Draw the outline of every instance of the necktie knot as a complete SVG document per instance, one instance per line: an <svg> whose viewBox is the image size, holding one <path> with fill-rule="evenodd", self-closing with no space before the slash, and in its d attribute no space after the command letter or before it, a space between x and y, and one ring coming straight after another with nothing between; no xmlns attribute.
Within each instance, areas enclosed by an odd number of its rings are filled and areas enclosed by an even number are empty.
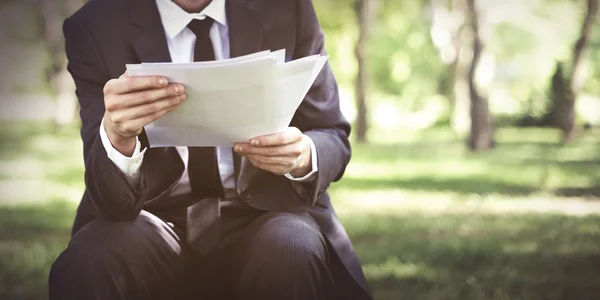
<svg viewBox="0 0 600 300"><path fill-rule="evenodd" d="M196 41L194 51L194 61L208 61L215 60L215 56L212 42L209 35L210 29L214 21L211 17L207 17L202 20L194 19L188 24L188 28L196 35Z"/></svg>
<svg viewBox="0 0 600 300"><path fill-rule="evenodd" d="M193 19L188 25L187 27L198 37L196 38L208 38L210 29L214 21L213 19L207 16L205 19L201 20L197 19Z"/></svg>

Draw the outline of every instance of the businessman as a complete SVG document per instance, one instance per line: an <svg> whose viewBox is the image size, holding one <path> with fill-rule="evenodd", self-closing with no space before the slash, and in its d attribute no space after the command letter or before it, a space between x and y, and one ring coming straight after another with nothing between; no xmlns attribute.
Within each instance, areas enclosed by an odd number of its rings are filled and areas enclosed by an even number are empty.
<svg viewBox="0 0 600 300"><path fill-rule="evenodd" d="M75 82L80 103L84 149L86 191L78 210L70 244L53 265L49 281L51 299L371 299L366 281L349 239L333 209L327 191L330 183L340 179L350 158L349 125L340 112L337 85L329 66L325 66L297 111L288 129L281 133L241 141L232 147L178 147L150 148L143 127L187 102L185 86L160 77L130 77L125 71L125 64L145 62L188 62L226 59L265 50L286 49L287 61L325 52L323 34L310 0L91 0L64 22L68 68Z"/></svg>

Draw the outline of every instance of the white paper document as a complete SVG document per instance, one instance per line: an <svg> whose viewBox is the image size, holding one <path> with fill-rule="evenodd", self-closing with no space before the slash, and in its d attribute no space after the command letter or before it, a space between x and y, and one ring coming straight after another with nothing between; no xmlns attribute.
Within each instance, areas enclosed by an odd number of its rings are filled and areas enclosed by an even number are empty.
<svg viewBox="0 0 600 300"><path fill-rule="evenodd" d="M226 60L188 63L145 63L126 66L130 76L163 76L168 78L170 83L182 83L186 88L187 99L174 110L145 127L151 147L184 146L231 146L237 142L246 142L255 137L280 132L288 127L295 112L300 105L327 61L327 56L314 55L285 63L285 50L280 50L275 52L265 51Z"/></svg>

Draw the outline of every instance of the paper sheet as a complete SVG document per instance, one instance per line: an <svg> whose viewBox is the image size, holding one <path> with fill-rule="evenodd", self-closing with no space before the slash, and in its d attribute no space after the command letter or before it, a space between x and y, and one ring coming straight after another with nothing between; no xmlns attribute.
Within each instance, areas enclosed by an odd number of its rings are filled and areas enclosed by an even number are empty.
<svg viewBox="0 0 600 300"><path fill-rule="evenodd" d="M126 65L131 76L165 76L172 82L183 83L186 87L187 100L171 112L145 127L151 147L180 146L231 146L237 142L245 142L254 137L280 132L287 128L294 114L326 62L328 57L312 56L285 63L285 52L281 50L274 52L264 51L246 56L222 61L181 64L165 63L156 63L133 65Z"/></svg>

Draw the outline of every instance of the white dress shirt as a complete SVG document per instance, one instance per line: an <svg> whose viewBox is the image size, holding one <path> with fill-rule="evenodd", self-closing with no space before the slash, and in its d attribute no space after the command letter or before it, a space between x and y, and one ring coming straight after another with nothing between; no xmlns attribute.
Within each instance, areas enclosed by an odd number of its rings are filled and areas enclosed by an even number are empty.
<svg viewBox="0 0 600 300"><path fill-rule="evenodd" d="M208 16L214 20L209 36L213 44L216 61L230 58L229 37L225 5L225 0L213 0L202 12L191 14L187 12L170 0L156 0L157 5L165 32L172 62L179 63L194 62L194 48L197 36L186 26L194 19L204 19ZM140 177L140 169L146 149L141 150L139 139L137 139L134 153L131 158L123 155L113 147L107 135L102 121L100 128L101 140L109 158L121 171L132 186L138 186ZM232 147L216 147L219 172L226 197L235 196L235 179ZM189 155L188 147L175 147L185 165L185 171L179 183L173 191L171 195L179 195L191 192L191 188L187 168ZM289 174L284 174L288 179L301 182L307 182L314 179L317 170L317 163L316 148L313 141L309 138L311 146L312 164L312 172L301 178L295 178Z"/></svg>

